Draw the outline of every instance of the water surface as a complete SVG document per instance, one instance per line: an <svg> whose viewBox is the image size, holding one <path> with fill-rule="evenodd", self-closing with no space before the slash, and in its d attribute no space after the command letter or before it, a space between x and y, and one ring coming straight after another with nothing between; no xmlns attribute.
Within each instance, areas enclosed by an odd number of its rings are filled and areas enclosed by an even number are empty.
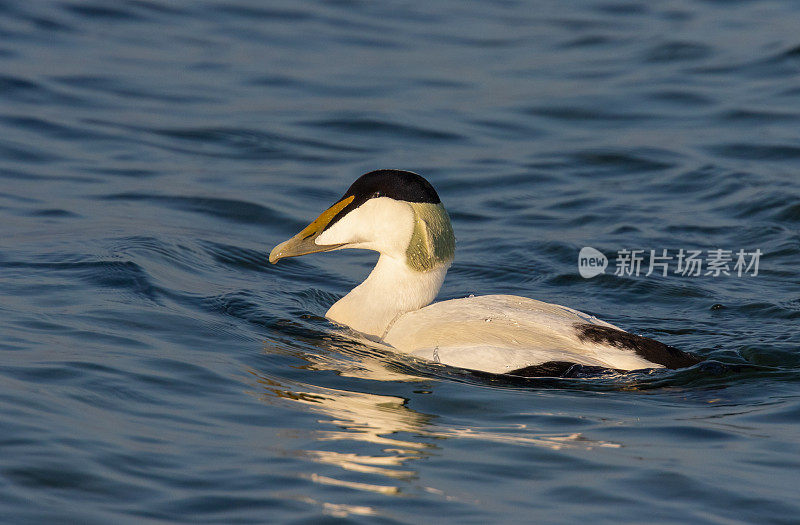
<svg viewBox="0 0 800 525"><path fill-rule="evenodd" d="M331 521L372 523L511 522L794 523L798 514L800 390L800 234L800 7L793 2L627 1L454 2L54 1L0 2L0 441L0 518L7 523L283 523ZM711 365L681 371L528 381L483 376L368 350L334 329L323 317L329 305L363 279L376 259L369 253L328 253L268 264L267 253L331 204L358 175L381 166L415 170L433 182L451 215L458 240L457 256L439 299L505 292L566 305L708 358ZM614 276L614 256L620 249L762 251L758 276ZM587 280L578 275L577 251L590 245L612 258L606 274Z"/></svg>

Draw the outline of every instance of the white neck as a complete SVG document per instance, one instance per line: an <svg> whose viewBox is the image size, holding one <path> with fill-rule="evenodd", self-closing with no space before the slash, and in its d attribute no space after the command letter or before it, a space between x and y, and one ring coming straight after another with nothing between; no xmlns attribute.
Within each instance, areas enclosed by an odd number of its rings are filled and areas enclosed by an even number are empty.
<svg viewBox="0 0 800 525"><path fill-rule="evenodd" d="M429 271L417 271L408 266L405 258L392 257L382 253L376 265L366 280L333 305L326 314L329 319L371 336L382 338L395 319L402 314L419 309L431 303L440 289L450 263L439 265Z"/></svg>

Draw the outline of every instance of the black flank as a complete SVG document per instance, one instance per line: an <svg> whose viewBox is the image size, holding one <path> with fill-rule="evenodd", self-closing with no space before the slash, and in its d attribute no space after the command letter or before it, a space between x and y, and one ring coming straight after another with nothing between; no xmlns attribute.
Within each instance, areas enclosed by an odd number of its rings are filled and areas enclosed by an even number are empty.
<svg viewBox="0 0 800 525"><path fill-rule="evenodd" d="M659 364L671 369L675 369L692 366L702 361L701 358L655 340L608 327L586 323L579 323L575 325L578 337L582 341L588 341L599 344L607 344L615 347L633 350L639 356L653 363Z"/></svg>
<svg viewBox="0 0 800 525"><path fill-rule="evenodd" d="M511 371L506 373L510 375L525 377L562 377L575 363L560 361L551 361L538 365L534 365Z"/></svg>
<svg viewBox="0 0 800 525"><path fill-rule="evenodd" d="M622 371L603 367L582 365L570 362L562 361L550 361L538 365L534 365L511 371L505 373L509 375L532 378L537 377L582 378L589 377L598 377L608 375L615 375Z"/></svg>

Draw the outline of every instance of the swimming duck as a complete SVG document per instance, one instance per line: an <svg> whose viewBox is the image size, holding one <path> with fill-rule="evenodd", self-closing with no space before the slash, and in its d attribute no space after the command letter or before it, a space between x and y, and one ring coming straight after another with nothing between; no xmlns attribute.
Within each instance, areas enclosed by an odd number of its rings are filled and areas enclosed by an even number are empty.
<svg viewBox="0 0 800 525"><path fill-rule="evenodd" d="M369 277L328 309L327 317L397 351L452 366L487 372L527 376L563 375L576 365L621 370L653 368L679 368L697 364L701 359L658 341L629 333L618 327L572 308L511 295L472 296L433 303L454 257L455 238L449 217L432 185L420 175L408 171L384 169L365 173L353 183L344 195L295 236L277 245L268 258L272 264L283 258L349 248L371 250L379 252L379 258Z"/></svg>

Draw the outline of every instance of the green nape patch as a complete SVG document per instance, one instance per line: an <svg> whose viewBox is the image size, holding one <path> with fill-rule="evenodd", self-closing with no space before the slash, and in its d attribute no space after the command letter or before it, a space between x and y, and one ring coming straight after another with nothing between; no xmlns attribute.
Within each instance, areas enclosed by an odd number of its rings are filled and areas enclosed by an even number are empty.
<svg viewBox="0 0 800 525"><path fill-rule="evenodd" d="M409 203L414 213L414 227L409 245L406 251L408 265L414 270L424 272L450 262L454 258L455 244L455 238L448 214L441 204L421 203Z"/></svg>

